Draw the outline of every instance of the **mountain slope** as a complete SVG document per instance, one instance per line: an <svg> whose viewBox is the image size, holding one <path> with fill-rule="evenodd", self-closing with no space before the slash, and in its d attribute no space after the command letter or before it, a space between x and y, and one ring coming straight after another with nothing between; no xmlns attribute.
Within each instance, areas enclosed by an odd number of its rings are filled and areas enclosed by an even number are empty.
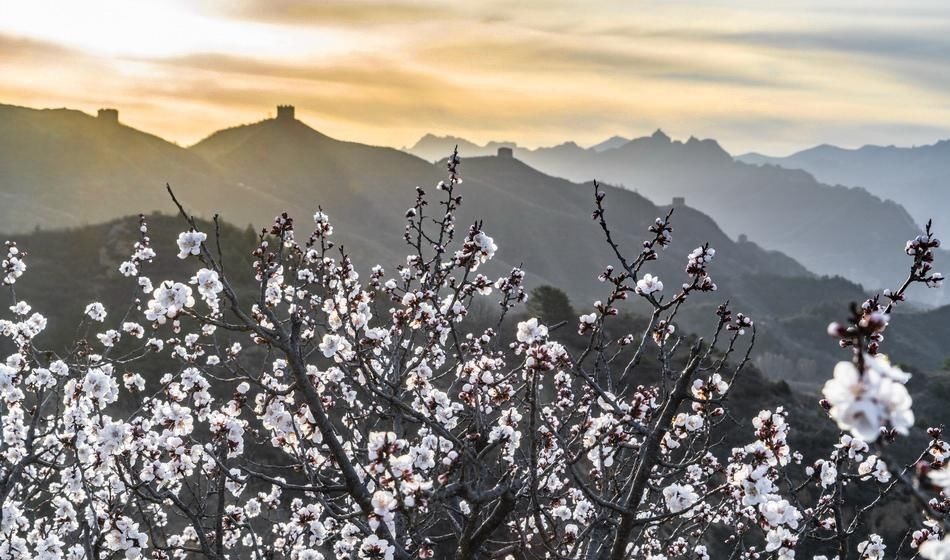
<svg viewBox="0 0 950 560"><path fill-rule="evenodd" d="M757 324L755 363L771 379L784 379L799 389L814 392L836 363L848 355L824 331L829 321L842 319L848 301L860 301L864 296L860 287L840 278L806 278L769 274L767 268L798 275L802 269L782 256L763 252L750 244L732 244L699 214L686 208L675 223L674 242L649 269L673 286L682 274L681 262L688 248L708 237L719 250L710 270L721 287L717 293L696 296L682 309L677 322L682 332L708 333L716 304L729 297L735 310L751 313ZM17 296L51 316L47 336L63 345L75 335L75 325L88 301L101 301L117 313L140 293L136 284L118 273L119 264L127 258L138 235L138 218L129 216L101 224L12 236L27 254L28 273L17 287ZM592 276L611 255L583 243L584 238L600 241L592 220L576 224L580 234L531 246L542 252L526 255L524 261L532 286L542 283L575 287L573 300L578 313L588 308L593 298L602 297L606 288ZM922 313L903 307L893 318L893 328L888 330L885 347L896 362L927 371L937 371L950 355L945 343L950 334L950 306ZM522 184L513 199L549 194L535 172L515 162L499 162L495 157L470 160L469 174L482 176L486 182L471 179L462 184L471 191L488 190L491 196L499 196L492 184ZM192 275L196 263L177 259L174 239L186 224L178 217L153 214L149 218L151 243L160 256L142 270L154 280ZM257 241L253 230L235 228L224 222L220 228L224 258L241 293L254 294L250 275L238 273L251 267L250 252ZM615 219L625 211L639 226L658 210L633 192L608 189L609 211ZM499 215L484 224L500 243L497 258L510 261L520 256L503 225L509 216ZM541 238L554 235L559 223L572 225L573 215L559 215L538 207L539 217L552 228L517 228L515 234ZM577 197L579 204L588 197L588 189L565 182L564 201ZM614 231L626 245L635 244L636 235L621 228ZM478 198L466 197L470 213L480 212ZM347 237L350 229L338 223L338 238ZM749 262L757 262L759 270L747 268ZM201 227L208 232L214 226L202 222ZM488 270L505 272L498 264ZM393 260L380 262L392 268ZM574 267L595 267L573 271ZM737 266L743 274L731 272Z"/></svg>
<svg viewBox="0 0 950 560"><path fill-rule="evenodd" d="M590 214L593 204L592 184L578 184L546 175L517 160L501 157L481 157L463 160L463 218L483 218L486 230L499 240L499 257L510 262L523 262L528 271L572 293L598 299L605 296L603 286L594 277L605 265L614 263L615 259ZM713 297L717 301L730 296L740 297L746 277L766 272L789 277L811 276L809 272L795 261L779 253L765 251L753 243L735 243L706 215L690 208L677 208L674 213L674 242L655 263L650 263L646 268L668 279L672 287L684 278L683 268L689 252L706 241L718 250L714 268L724 292ZM630 254L637 251L654 219L666 213L670 208L657 206L639 194L627 190L604 186L607 197L607 216L618 242Z"/></svg>
<svg viewBox="0 0 950 560"><path fill-rule="evenodd" d="M4 231L22 231L37 226L70 226L106 220L119 215L155 209L173 209L164 188L167 181L202 206L210 203L218 190L216 172L204 159L164 140L106 119L97 118L78 111L64 109L39 110L0 104L0 222Z"/></svg>
<svg viewBox="0 0 950 560"><path fill-rule="evenodd" d="M154 207L171 209L160 185L154 198L147 192L125 193L120 186L157 177L160 184L181 167L192 172L201 189L172 181L187 208L205 216L219 212L227 223L265 225L280 211L290 211L302 232L318 205L329 213L336 229L335 239L352 254L361 270L377 262L390 269L403 262L408 249L403 243L404 210L412 204L418 184L438 199L434 185L444 177L444 168L399 151L334 140L294 119L273 119L220 131L186 151L143 133L112 124L116 131L84 114L72 112L53 121L75 119L77 126L57 128L56 151L64 155L55 171L58 182L34 182L34 189L16 193L28 201L45 196L44 185L53 184L53 199L74 188L80 191L101 174L111 179L94 183L98 189L95 200L79 199L76 204L96 203L98 215L148 211ZM690 331L703 332L714 317L713 310L722 300L731 298L734 310L750 313L761 327L760 344L770 376L800 376L802 367L790 372L783 364L807 360L811 380L836 359L834 341L820 336L828 317L837 318L843 300L862 300L863 288L841 279L817 278L791 258L748 241L735 242L710 216L683 204L673 212L674 244L644 270L661 276L671 289L683 279L687 252L707 241L718 251L710 270L721 291L694 297L679 319ZM463 157L461 194L465 199L458 217L459 231L478 218L500 247L495 259L484 270L491 275L502 275L516 265L526 268L528 288L548 283L568 291L580 311L606 296L605 286L595 279L601 268L616 261L590 214L593 204L592 186L549 176L512 157ZM25 236L21 243L38 259L54 258L45 267L68 261L77 246L102 248L88 266L68 265L68 275L93 287L89 297L106 297L118 279L115 272L103 277L96 267L114 270L121 258L111 247L118 235L134 234L134 219L119 223ZM629 254L636 253L653 220L669 211L631 190L606 186L608 217L616 239ZM652 137L625 144L642 158L674 167L683 159L675 150L690 150L690 160L704 161L703 170L733 166L714 143L693 141L672 149ZM55 289L58 284L41 281L25 292L31 299L48 299L57 307L71 306L75 294ZM50 173L52 155L37 149L25 151L12 169ZM44 131L46 113L34 110L20 127ZM176 230L175 220L153 218L170 240ZM95 145L96 166L85 161L83 143ZM569 143L544 153L590 151ZM46 227L63 224L35 215L25 216ZM6 206L0 206L4 225L12 223ZM939 319L923 317L921 329ZM816 339L800 334L806 329L819 335ZM58 253L44 256L48 247L57 247Z"/></svg>
<svg viewBox="0 0 950 560"><path fill-rule="evenodd" d="M266 219L280 211L291 208L301 220L320 204L332 216L340 241L351 250L360 265L401 263L407 250L401 237L405 226L403 211L413 203L416 184L435 194L434 185L444 177L443 164L434 165L396 150L336 141L294 119L274 119L217 132L190 149L220 168L230 183L271 196L274 202L254 210ZM484 220L484 229L497 240L500 250L488 270L499 275L523 263L531 285L546 283L555 285L584 300L605 297L595 277L603 267L614 260L590 215L593 203L591 187L548 176L512 158L492 157L463 158L461 170L465 182L458 188L464 199L457 223L460 230L477 219ZM658 268L667 275L681 277L688 251L708 240L718 249L723 281L766 271L785 276L808 276L810 272L784 255L766 252L754 244L734 244L711 219L694 210L682 209L677 216L677 242ZM636 193L607 187L618 236L629 250L636 250L654 219L667 212Z"/></svg>
<svg viewBox="0 0 950 560"><path fill-rule="evenodd" d="M187 150L110 120L67 110L43 111L5 106L0 112L3 195L10 203L0 206L0 231L21 231L35 226L62 227L106 220L131 213L175 210L163 189L169 181L184 204L199 216L221 215L225 222L266 226L278 212L289 211L304 221L321 205L336 223L339 241L365 265L381 263L391 266L404 260L404 210L414 202L416 185L435 193L435 186L444 176L444 168L397 150L334 140L288 115L218 131ZM464 184L459 188L466 201L459 217L459 229L480 218L502 248L493 266L496 274L525 263L531 284L548 283L560 286L582 300L604 297L595 274L613 259L590 215L593 202L591 187L553 178L508 157L463 158ZM722 285L729 279L764 272L790 276L809 275L808 271L785 256L760 250L755 244L734 244L707 216L682 208L677 215L677 243L657 268L667 276L681 276L687 252L708 240L720 251ZM615 231L628 250L635 251L654 218L667 212L633 192L608 188ZM554 150L576 151L584 149L567 143Z"/></svg>
<svg viewBox="0 0 950 560"><path fill-rule="evenodd" d="M514 156L546 173L576 181L598 179L642 193L652 200L665 201L684 196L686 203L708 214L734 239L744 234L763 246L789 255L819 274L844 276L869 288L889 287L901 281L906 269L901 252L904 242L919 232L918 225L900 205L880 199L862 189L829 186L821 183L805 172L737 162L714 141L691 138L685 142L675 141L658 129L652 136L634 139L618 147L598 151L582 148L572 143L533 150L515 149ZM931 303L941 302L942 291L933 290L921 296Z"/></svg>
<svg viewBox="0 0 950 560"><path fill-rule="evenodd" d="M217 132L190 148L191 152L208 160L217 167L230 189L242 192L253 192L267 199L256 207L248 207L237 200L219 200L222 215L236 223L252 222L259 226L269 223L279 212L290 211L299 219L307 219L321 206L333 219L339 231L345 231L347 246L356 244L367 259L389 261L402 249L403 213L413 203L416 186L433 187L444 175L432 164L398 150L336 140L324 135L295 119L270 119Z"/></svg>
<svg viewBox="0 0 950 560"><path fill-rule="evenodd" d="M521 154L530 153L538 154L547 152L553 155L564 149L574 152L588 152L597 153L620 147L630 142L630 139L615 135L588 148L584 148L573 142L566 142L557 146L539 148L532 150L518 147L515 142L501 141L491 141L482 146L463 138L452 136L438 136L430 133L423 136L411 147L402 150L430 161L435 161L442 158L456 147L467 157L475 157L495 155L499 148L512 148Z"/></svg>
<svg viewBox="0 0 950 560"><path fill-rule="evenodd" d="M403 150L428 161L436 161L444 157L456 147L467 157L494 155L500 147L516 148L516 144L512 142L490 142L483 147L465 139L453 136L438 136L431 134L426 134L411 147Z"/></svg>
<svg viewBox="0 0 950 560"><path fill-rule="evenodd" d="M771 157L758 154L748 154L737 157L740 161L761 165L768 164L790 169L801 169L810 173L822 182L864 187L876 195L896 201L906 207L918 223L924 223L931 218L943 230L950 226L950 139L931 145L919 146L911 148L867 145L858 149L846 149L828 145L822 145L784 157Z"/></svg>
<svg viewBox="0 0 950 560"><path fill-rule="evenodd" d="M588 149L599 152L609 149L617 148L631 141L630 139L615 135L610 138L592 146Z"/></svg>

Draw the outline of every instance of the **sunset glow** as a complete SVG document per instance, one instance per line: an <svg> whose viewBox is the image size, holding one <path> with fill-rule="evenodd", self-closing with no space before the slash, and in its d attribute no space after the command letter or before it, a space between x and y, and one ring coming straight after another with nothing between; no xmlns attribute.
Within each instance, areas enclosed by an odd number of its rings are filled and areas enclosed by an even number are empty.
<svg viewBox="0 0 950 560"><path fill-rule="evenodd" d="M732 153L752 149L781 153L823 142L850 145L878 142L916 144L931 142L950 133L950 109L945 92L950 76L950 12L940 4L865 2L838 11L818 2L773 3L744 6L728 1L712 2L699 9L674 2L555 3L487 3L410 2L382 5L371 2L240 1L60 2L5 2L0 17L0 101L37 107L69 107L91 112L102 106L116 106L126 123L190 145L218 128L266 118L277 103L295 103L301 119L332 136L394 146L408 145L427 132L465 136L476 141L511 140L530 146L569 140L590 144L613 134L636 137L661 127L675 137L717 137Z"/></svg>

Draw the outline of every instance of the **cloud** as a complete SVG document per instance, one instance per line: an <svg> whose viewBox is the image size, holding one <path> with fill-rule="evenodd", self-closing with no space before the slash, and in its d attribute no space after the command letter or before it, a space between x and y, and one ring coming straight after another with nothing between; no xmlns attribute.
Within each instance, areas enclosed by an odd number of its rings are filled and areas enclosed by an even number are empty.
<svg viewBox="0 0 950 560"><path fill-rule="evenodd" d="M681 136L696 135L721 138L733 149L791 149L830 140L849 144L878 141L886 132L917 142L932 141L950 115L945 93L950 85L950 8L932 1L906 8L859 1L846 9L814 0L750 5L733 0L697 4L675 0L592 1L583 5L565 0L461 3L435 0L320 0L201 0L195 3L156 3L152 9L179 10L160 14L164 21L186 21L177 32L149 39L169 48L128 48L109 36L92 42L86 29L74 26L72 42L56 40L58 28L42 29L42 17L15 34L0 35L1 100L31 105L71 105L89 111L106 104L122 107L125 121L184 142L191 142L218 128L261 118L277 103L295 103L299 114L325 132L343 138L400 146L427 132L460 134L482 142L505 136L530 146L569 140L591 143L613 134L638 135L659 127ZM127 19L139 13L123 3ZM84 48L105 41L110 48Z"/></svg>
<svg viewBox="0 0 950 560"><path fill-rule="evenodd" d="M799 87L786 80L772 79L761 76L753 76L715 71L676 72L663 72L655 75L665 80L700 83L727 85L756 88L782 88Z"/></svg>
<svg viewBox="0 0 950 560"><path fill-rule="evenodd" d="M415 46L412 50L413 57L423 63L452 65L456 63L460 71L516 72L526 75L541 72L567 72L598 73L606 71L630 72L637 73L646 71L655 72L669 67L674 61L658 57L596 44L578 44L564 38L545 36L523 37L491 37L477 36L458 39L451 39Z"/></svg>
<svg viewBox="0 0 950 560"><path fill-rule="evenodd" d="M244 0L230 1L203 0L197 4L206 12L221 16L251 21L295 25L346 26L376 27L413 23L437 16L444 19L450 12L449 8L432 2L426 2L350 0L322 0L317 2L304 0Z"/></svg>
<svg viewBox="0 0 950 560"><path fill-rule="evenodd" d="M256 79L218 79L204 74L193 74L157 88L154 83L143 84L131 91L154 97L226 107L253 108L263 112L278 103L288 102L298 106L298 112L332 120L366 124L381 129L392 126L404 126L446 128L454 126L462 129L501 130L506 127L559 127L565 124L575 125L615 119L617 107L606 104L592 105L585 109L578 106L565 111L564 100L556 96L547 98L511 97L507 91L490 89L474 90L434 78L421 79L413 73L391 67L384 75L374 77L374 86L369 86L351 69L343 69L338 73L331 69L316 73L309 71L302 76L291 73L287 81L272 81ZM300 83L300 79L316 82L307 87ZM315 87L316 83L333 84L334 87Z"/></svg>
<svg viewBox="0 0 950 560"><path fill-rule="evenodd" d="M833 27L820 30L779 30L733 33L708 33L705 39L729 44L751 46L772 54L776 58L801 60L810 55L826 57L816 68L824 67L866 94L881 88L891 91L896 83L924 89L929 96L945 97L950 81L950 22L937 20L937 22L919 23L911 26L891 25L886 27L865 25L848 28ZM855 74L864 74L864 81L854 79ZM928 102L918 98L916 102Z"/></svg>
<svg viewBox="0 0 950 560"><path fill-rule="evenodd" d="M34 60L44 58L48 59L53 57L76 56L80 54L59 45L49 42L37 40L4 34L0 34L0 60L12 61L17 60Z"/></svg>
<svg viewBox="0 0 950 560"><path fill-rule="evenodd" d="M189 56L142 60L156 65L184 70L198 70L210 73L241 75L252 77L311 81L316 83L368 87L381 87L389 89L405 89L416 91L422 88L426 82L442 85L436 77L429 73L405 68L397 61L383 57L357 56L328 61L318 61L312 64L290 64L286 62L211 53L198 53Z"/></svg>
<svg viewBox="0 0 950 560"><path fill-rule="evenodd" d="M709 35L726 41L751 44L777 49L781 49L793 51L814 50L847 54L855 54L875 58L925 60L944 62L950 57L950 26L934 27L919 26L902 31L890 29L872 28L853 29L841 28L827 29L820 31L778 30Z"/></svg>

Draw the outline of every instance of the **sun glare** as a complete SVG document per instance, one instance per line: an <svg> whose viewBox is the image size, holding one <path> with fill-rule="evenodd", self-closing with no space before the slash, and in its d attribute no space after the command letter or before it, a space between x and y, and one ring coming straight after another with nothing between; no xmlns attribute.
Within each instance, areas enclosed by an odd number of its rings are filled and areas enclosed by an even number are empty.
<svg viewBox="0 0 950 560"><path fill-rule="evenodd" d="M355 41L349 40L343 31L310 27L306 29L240 20L215 18L192 11L186 3L168 0L148 3L117 0L97 0L89 2L58 2L50 0L5 4L0 21L0 31L12 35L57 44L97 56L141 58L161 58L203 53L239 55L251 52L260 57L278 56L289 59L345 54L352 51Z"/></svg>

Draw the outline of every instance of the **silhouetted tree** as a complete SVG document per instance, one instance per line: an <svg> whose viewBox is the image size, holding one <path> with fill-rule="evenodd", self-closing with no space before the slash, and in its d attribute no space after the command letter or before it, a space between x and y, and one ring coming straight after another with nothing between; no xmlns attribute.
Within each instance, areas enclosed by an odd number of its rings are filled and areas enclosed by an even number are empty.
<svg viewBox="0 0 950 560"><path fill-rule="evenodd" d="M531 290L526 306L527 311L529 315L537 318L547 325L554 325L564 322L574 322L577 316L566 293L561 289L548 285L543 285Z"/></svg>

